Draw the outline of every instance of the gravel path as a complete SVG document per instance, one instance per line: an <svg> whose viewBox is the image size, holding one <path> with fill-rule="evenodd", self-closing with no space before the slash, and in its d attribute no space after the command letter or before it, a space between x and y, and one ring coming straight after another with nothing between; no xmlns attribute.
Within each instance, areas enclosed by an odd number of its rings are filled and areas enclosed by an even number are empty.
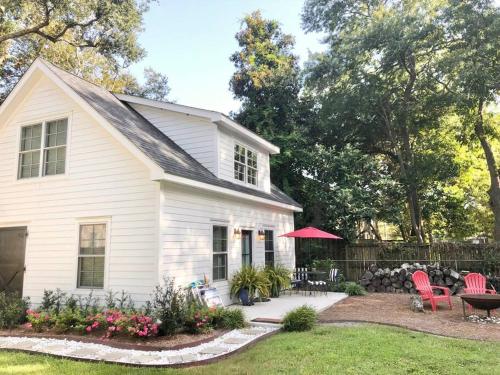
<svg viewBox="0 0 500 375"><path fill-rule="evenodd" d="M479 340L500 341L500 325L491 323L476 323L464 320L461 299L457 297L452 297L453 309L449 310L444 304L439 304L438 312L432 313L428 303L424 303L425 313L410 311L409 306L410 295L406 294L394 294L374 293L366 296L350 297L336 304L320 314L320 321L325 323L343 321L360 321L395 325L415 330L446 336ZM474 311L470 314L486 315L484 311ZM496 310L496 316L500 316L500 310Z"/></svg>
<svg viewBox="0 0 500 375"><path fill-rule="evenodd" d="M225 356L241 348L266 335L276 331L281 327L276 325L254 325L247 328L231 331L209 342L192 347L175 350L149 351L120 349L101 344L80 342L68 340L26 337L0 337L0 349L5 349L44 353L57 356L79 359L145 366L169 366L190 365L202 361L208 361L221 356Z"/></svg>

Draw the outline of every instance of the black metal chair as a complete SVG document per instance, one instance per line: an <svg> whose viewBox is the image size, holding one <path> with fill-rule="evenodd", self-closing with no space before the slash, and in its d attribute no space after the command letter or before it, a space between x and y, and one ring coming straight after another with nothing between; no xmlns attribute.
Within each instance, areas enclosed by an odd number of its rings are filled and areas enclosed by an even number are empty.
<svg viewBox="0 0 500 375"><path fill-rule="evenodd" d="M307 272L307 268L296 268L293 273L292 276L291 282L290 295L292 294L292 290L294 290L298 293L305 287L308 277Z"/></svg>

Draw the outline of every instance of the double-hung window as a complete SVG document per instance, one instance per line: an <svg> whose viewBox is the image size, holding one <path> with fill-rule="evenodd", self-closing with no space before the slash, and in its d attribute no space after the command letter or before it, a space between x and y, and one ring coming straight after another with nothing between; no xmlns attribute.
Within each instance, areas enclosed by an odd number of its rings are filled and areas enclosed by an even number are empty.
<svg viewBox="0 0 500 375"><path fill-rule="evenodd" d="M265 230L265 265L269 267L274 267L274 232L271 230Z"/></svg>
<svg viewBox="0 0 500 375"><path fill-rule="evenodd" d="M22 127L21 132L18 172L18 178L21 179L51 175L64 174L66 166L66 153L67 133L68 119L60 119Z"/></svg>
<svg viewBox="0 0 500 375"><path fill-rule="evenodd" d="M212 276L213 281L223 280L227 280L228 269L227 265L228 259L227 255L228 237L227 226L213 226L213 278Z"/></svg>
<svg viewBox="0 0 500 375"><path fill-rule="evenodd" d="M240 181L248 183L248 184L257 185L257 174L258 169L257 160L257 153L239 144L235 144L234 153L234 178Z"/></svg>
<svg viewBox="0 0 500 375"><path fill-rule="evenodd" d="M77 288L83 288L100 289L104 287L104 270L105 258L106 236L106 224L81 224L79 232L79 247L78 270L78 275Z"/></svg>

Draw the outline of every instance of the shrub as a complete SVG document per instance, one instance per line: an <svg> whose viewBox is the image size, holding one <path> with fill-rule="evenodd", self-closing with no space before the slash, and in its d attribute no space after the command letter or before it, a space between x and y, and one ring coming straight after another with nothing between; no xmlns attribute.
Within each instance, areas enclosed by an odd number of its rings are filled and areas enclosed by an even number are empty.
<svg viewBox="0 0 500 375"><path fill-rule="evenodd" d="M317 314L315 310L311 307L305 305L295 309L291 311L286 314L283 320L283 329L287 331L306 331L312 329L316 323L317 318Z"/></svg>
<svg viewBox="0 0 500 375"><path fill-rule="evenodd" d="M57 332L62 333L72 330L76 330L81 332L84 330L86 321L80 310L71 308L67 306L65 309L61 310L59 314L53 318L54 322L54 328Z"/></svg>
<svg viewBox="0 0 500 375"><path fill-rule="evenodd" d="M40 309L47 312L53 312L58 315L65 301L66 293L62 292L58 287L55 291L49 290L44 290L42 299Z"/></svg>
<svg viewBox="0 0 500 375"><path fill-rule="evenodd" d="M355 296L364 295L367 293L366 292L362 286L354 282L346 282L345 285L344 292L350 296Z"/></svg>
<svg viewBox="0 0 500 375"><path fill-rule="evenodd" d="M247 289L248 291L250 302L252 302L257 292L258 292L260 297L265 297L269 296L269 291L270 283L265 272L252 266L243 266L240 270L233 274L231 281L231 286L230 290L231 296L239 297L241 289Z"/></svg>
<svg viewBox="0 0 500 375"><path fill-rule="evenodd" d="M227 329L237 329L242 328L246 325L245 320L244 312L240 309L235 308L233 309L221 309L217 322L217 327Z"/></svg>
<svg viewBox="0 0 500 375"><path fill-rule="evenodd" d="M185 324L187 332L195 334L206 333L212 330L218 317L219 313L216 308L210 308L193 305L190 309L186 316Z"/></svg>
<svg viewBox="0 0 500 375"><path fill-rule="evenodd" d="M333 268L337 268L336 265L335 261L332 259L328 258L326 259L317 259L313 260L312 265L312 267L318 270L327 271L331 270Z"/></svg>
<svg viewBox="0 0 500 375"><path fill-rule="evenodd" d="M290 279L291 271L285 267L281 265L277 265L273 267L266 267L265 270L266 277L268 278L270 286L270 297L279 297L280 293L283 289L289 288L291 280Z"/></svg>
<svg viewBox="0 0 500 375"><path fill-rule="evenodd" d="M169 335L175 334L178 330L184 326L187 307L186 297L183 291L179 288L175 286L173 279L165 278L164 281L164 286L157 286L153 293L151 304L154 317L160 321L160 331L162 334Z"/></svg>
<svg viewBox="0 0 500 375"><path fill-rule="evenodd" d="M18 294L14 293L10 293L2 291L0 294L0 328L2 329L6 328L10 329L26 321L26 312L29 307L29 298L21 298Z"/></svg>
<svg viewBox="0 0 500 375"><path fill-rule="evenodd" d="M28 323L26 327L31 328L36 332L41 332L51 327L53 323L53 318L50 313L45 311L39 312L29 309L26 311Z"/></svg>
<svg viewBox="0 0 500 375"><path fill-rule="evenodd" d="M92 314L96 314L99 310L99 298L93 296L93 291L89 291L91 292L86 296L78 296L76 302L77 300L77 307L81 310L82 314L86 316Z"/></svg>
<svg viewBox="0 0 500 375"><path fill-rule="evenodd" d="M119 294L110 290L106 294L104 298L105 306L108 309L117 309L121 311L135 311L135 305L130 295L122 289L120 296Z"/></svg>

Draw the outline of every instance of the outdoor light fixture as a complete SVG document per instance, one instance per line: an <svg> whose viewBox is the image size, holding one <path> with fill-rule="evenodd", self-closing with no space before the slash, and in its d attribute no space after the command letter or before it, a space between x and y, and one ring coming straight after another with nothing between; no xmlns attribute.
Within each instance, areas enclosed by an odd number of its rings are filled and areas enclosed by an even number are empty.
<svg viewBox="0 0 500 375"><path fill-rule="evenodd" d="M258 239L261 240L265 240L265 231L261 229L258 232Z"/></svg>
<svg viewBox="0 0 500 375"><path fill-rule="evenodd" d="M237 228L234 228L234 232L233 232L235 240L236 239L240 239L241 237L241 229Z"/></svg>

